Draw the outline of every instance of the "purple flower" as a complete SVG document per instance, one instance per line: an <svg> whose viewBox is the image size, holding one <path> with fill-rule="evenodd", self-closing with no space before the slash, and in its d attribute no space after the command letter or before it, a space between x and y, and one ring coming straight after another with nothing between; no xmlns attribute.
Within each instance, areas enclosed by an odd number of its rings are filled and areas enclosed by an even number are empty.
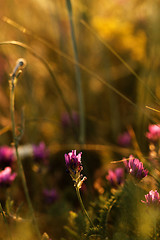
<svg viewBox="0 0 160 240"><path fill-rule="evenodd" d="M124 169L122 168L118 168L113 171L111 170L108 171L108 176L107 174L106 178L110 183L112 186L116 188L117 186L122 184L124 181Z"/></svg>
<svg viewBox="0 0 160 240"><path fill-rule="evenodd" d="M152 206L160 206L160 197L158 192L156 191L158 190L153 191L152 189L149 193L150 194L145 195L145 197L146 201L141 200L141 202L142 202L149 206L151 205Z"/></svg>
<svg viewBox="0 0 160 240"><path fill-rule="evenodd" d="M156 141L160 139L160 125L153 125L155 124L151 125L151 123L148 128L149 132L146 133L146 137L150 140L152 141Z"/></svg>
<svg viewBox="0 0 160 240"><path fill-rule="evenodd" d="M65 154L65 161L67 169L67 172L68 170L72 178L75 182L79 182L77 181L79 180L81 176L80 174L83 168L81 162L81 158L82 152L80 152L77 156L76 154L76 150L72 150L72 152L70 152L67 154Z"/></svg>
<svg viewBox="0 0 160 240"><path fill-rule="evenodd" d="M5 168L6 166L10 166L15 160L15 158L14 149L10 147L6 146L2 146L1 148L0 146L0 166L1 168Z"/></svg>
<svg viewBox="0 0 160 240"><path fill-rule="evenodd" d="M0 171L0 186L9 186L15 179L17 175L16 173L11 173L11 169L10 167L6 167L4 170Z"/></svg>
<svg viewBox="0 0 160 240"><path fill-rule="evenodd" d="M33 145L33 153L34 159L38 162L41 160L46 161L46 159L47 159L49 155L49 151L46 147L46 146L44 142L40 142L40 144L38 145Z"/></svg>
<svg viewBox="0 0 160 240"><path fill-rule="evenodd" d="M61 117L62 126L65 128L67 127L67 128L71 127L71 120L68 113L63 113ZM79 117L77 113L73 111L71 114L72 119L75 126L77 126L79 123Z"/></svg>
<svg viewBox="0 0 160 240"><path fill-rule="evenodd" d="M128 147L131 143L131 137L129 133L127 132L123 132L125 133L120 134L117 139L117 143L121 146L124 147Z"/></svg>
<svg viewBox="0 0 160 240"><path fill-rule="evenodd" d="M146 176L148 174L148 170L144 169L143 164L143 163L139 161L139 159L133 157L135 156L131 155L129 157L129 161L125 160L127 161L124 161L125 166L129 173L134 176L139 180L140 180Z"/></svg>
<svg viewBox="0 0 160 240"><path fill-rule="evenodd" d="M45 200L46 203L50 204L56 201L59 197L57 191L54 189L48 190L50 189L45 189L44 188L43 193Z"/></svg>

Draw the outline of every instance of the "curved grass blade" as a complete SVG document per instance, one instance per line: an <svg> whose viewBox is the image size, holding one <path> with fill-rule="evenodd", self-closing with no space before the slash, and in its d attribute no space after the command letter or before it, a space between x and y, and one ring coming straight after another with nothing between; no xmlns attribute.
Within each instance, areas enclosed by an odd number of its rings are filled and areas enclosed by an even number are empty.
<svg viewBox="0 0 160 240"><path fill-rule="evenodd" d="M59 49L52 46L52 44L38 36L30 31L24 27L18 24L12 20L5 16L0 19L5 22L14 27L24 34L25 34L37 40L42 43L56 53L60 56L71 62L71 63L76 65L80 67L84 72L88 73L88 74L96 79L105 85L118 95L124 99L126 101L132 105L136 106L136 104L134 103L128 98L118 90L112 86L112 85L107 82L97 74L95 73L91 70L86 67L82 64L76 61L71 57L64 53L60 50Z"/></svg>
<svg viewBox="0 0 160 240"><path fill-rule="evenodd" d="M0 45L12 45L20 47L26 50L31 53L31 54L42 62L48 71L54 82L56 88L66 109L69 115L71 122L72 122L73 132L76 133L76 131L74 127L73 120L71 114L71 110L66 100L58 83L57 79L48 62L34 51L34 50L27 45L21 42L17 41L3 41L5 42L0 42Z"/></svg>
<svg viewBox="0 0 160 240"><path fill-rule="evenodd" d="M5 16L0 19L3 21L14 27L24 34L25 34L37 40L42 43L50 49L56 53L60 56L72 63L78 65L83 71L87 73L91 76L99 81L114 92L135 108L139 111L143 112L146 116L147 114L148 119L150 119L150 116L145 112L145 108L142 108L138 107L136 103L135 103L127 97L105 80L97 74L80 63L75 61L74 59L63 52L57 48L53 47L52 44L40 37L30 31L24 27L18 24L12 20ZM124 61L126 65L125 65L126 67L129 66L129 72L131 69L131 73L134 74L134 70L122 59L122 61ZM135 72L136 75L133 75L137 78L138 76L138 80L142 81L144 83ZM95 32L93 33L97 36ZM44 59L41 58L43 62ZM11 42L15 42L17 41L13 41ZM102 42L105 44L107 43ZM92 30L93 29L89 30L92 31ZM80 21L83 22L85 21ZM109 47L111 48L110 45ZM119 57L121 58L120 55Z"/></svg>

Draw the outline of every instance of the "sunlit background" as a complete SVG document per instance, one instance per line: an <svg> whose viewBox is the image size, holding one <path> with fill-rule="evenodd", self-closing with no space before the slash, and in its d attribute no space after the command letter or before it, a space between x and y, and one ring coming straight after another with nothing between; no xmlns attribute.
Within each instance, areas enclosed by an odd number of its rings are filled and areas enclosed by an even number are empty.
<svg viewBox="0 0 160 240"><path fill-rule="evenodd" d="M0 146L6 145L11 146L13 142L10 112L10 95L8 82L15 66L18 58L24 58L27 63L26 67L18 80L15 92L15 114L17 127L21 124L21 114L23 109L25 126L23 136L19 144L23 146L44 142L50 152L47 164L34 162L33 158L28 156L23 159L23 163L30 194L38 221L42 233L47 232L52 239L75 239L68 236L64 226L68 224L70 211L79 210L79 206L70 176L66 172L64 158L64 154L74 149L83 152L82 159L84 166L84 173L88 177L82 192L84 201L89 207L89 201L95 199L106 191L104 178L109 168L122 167L123 163L112 164L131 154L136 154L144 160L148 155L148 144L145 134L148 128L149 123L155 124L159 123L159 113L160 97L160 33L159 29L160 19L160 1L120 0L97 1L82 0L78 1L72 0L73 19L79 62L75 60L74 55L69 18L65 0L52 1L48 0L25 1L17 0L2 0L0 10ZM18 176L10 188L1 190L0 198L3 206L8 198L14 200L13 206L14 212L20 205L19 215L26 220L17 222L11 219L11 228L17 238L12 239L33 239L32 230L27 210L27 206L21 184L21 180ZM80 69L84 105L85 136L82 142L80 139L81 129L80 104L78 98L79 90L76 83L75 65ZM58 192L58 198L52 204L46 204L43 194L43 188L54 189ZM131 134L132 142L127 148L119 144L118 139L119 135L127 131ZM145 193L153 183L146 179L146 184L137 195L137 199L142 199ZM114 239L127 239L124 234L117 233ZM144 231L139 227L141 235L149 234ZM144 216L142 213L139 222L143 221ZM72 123L69 117L69 112L73 118ZM122 226L116 225L123 231ZM136 208L141 208L141 203ZM124 225L126 220L122 219ZM17 170L16 163L14 167ZM4 225L4 234L6 236Z"/></svg>

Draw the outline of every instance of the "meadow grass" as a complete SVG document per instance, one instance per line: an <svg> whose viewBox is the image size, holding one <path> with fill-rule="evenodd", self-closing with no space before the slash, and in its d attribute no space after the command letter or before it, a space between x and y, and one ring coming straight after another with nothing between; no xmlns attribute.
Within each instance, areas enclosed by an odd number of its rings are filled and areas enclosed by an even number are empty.
<svg viewBox="0 0 160 240"><path fill-rule="evenodd" d="M70 0L53 2L40 0L23 2L6 0L1 6L0 71L0 180L1 193L0 198L1 214L0 218L1 234L0 239L25 240L33 239L50 240L104 239L113 240L140 240L160 239L160 220L159 216L160 204L160 182L159 145L160 141L159 108L160 104L159 59L159 42L160 35L158 31L159 17L159 2L118 0L110 1L76 1ZM23 70L23 59L27 60L27 64Z"/></svg>

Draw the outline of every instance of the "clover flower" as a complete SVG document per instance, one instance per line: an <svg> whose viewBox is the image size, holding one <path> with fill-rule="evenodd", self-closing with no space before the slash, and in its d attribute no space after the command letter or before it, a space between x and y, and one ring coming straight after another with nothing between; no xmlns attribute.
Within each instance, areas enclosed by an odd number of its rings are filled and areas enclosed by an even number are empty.
<svg viewBox="0 0 160 240"><path fill-rule="evenodd" d="M45 189L44 188L43 193L45 200L45 202L48 204L50 204L56 201L58 198L59 197L57 192L54 188L50 190L49 189Z"/></svg>
<svg viewBox="0 0 160 240"><path fill-rule="evenodd" d="M152 189L149 193L150 194L145 195L145 199L146 201L141 200L141 202L146 204L148 206L160 206L160 196L158 192L156 191L158 190L153 191Z"/></svg>
<svg viewBox="0 0 160 240"><path fill-rule="evenodd" d="M6 167L7 166L11 166L11 165L15 160L15 158L14 149L10 147L6 146L2 146L1 148L0 146L0 166L2 169Z"/></svg>
<svg viewBox="0 0 160 240"><path fill-rule="evenodd" d="M146 133L146 138L147 136L148 140L153 141L154 141L154 142L159 140L160 138L160 125L153 125L155 124L151 125L151 123L148 128L149 132Z"/></svg>
<svg viewBox="0 0 160 240"><path fill-rule="evenodd" d="M111 186L116 188L117 186L122 184L124 181L124 169L122 168L118 168L113 171L111 170L108 171L108 176L107 174L106 179L110 182Z"/></svg>
<svg viewBox="0 0 160 240"><path fill-rule="evenodd" d="M0 186L7 186L11 185L11 184L15 179L17 175L16 173L11 173L11 171L12 171L10 167L6 167L4 170L0 171Z"/></svg>
<svg viewBox="0 0 160 240"><path fill-rule="evenodd" d="M44 160L42 161L46 161L46 160L49 155L49 151L46 147L45 143L44 142L40 142L40 144L38 145L33 145L33 154L35 161L40 162L38 161Z"/></svg>
<svg viewBox="0 0 160 240"><path fill-rule="evenodd" d="M129 173L139 180L140 180L145 177L148 173L148 170L144 169L143 164L143 163L139 161L139 159L133 157L135 156L131 155L129 157L129 161L125 160L127 161L124 161L124 164Z"/></svg>
<svg viewBox="0 0 160 240"><path fill-rule="evenodd" d="M77 156L76 154L76 150L72 150L72 152L70 152L67 154L65 154L65 161L67 169L67 170L70 174L71 177L75 183L75 186L79 186L77 187L81 188L83 182L86 178L85 176L82 180L81 177L82 177L81 172L83 169L81 161L81 157L82 153L81 151Z"/></svg>
<svg viewBox="0 0 160 240"><path fill-rule="evenodd" d="M117 143L121 146L124 147L128 147L131 143L131 137L129 133L127 132L123 132L125 133L120 134L117 139Z"/></svg>

